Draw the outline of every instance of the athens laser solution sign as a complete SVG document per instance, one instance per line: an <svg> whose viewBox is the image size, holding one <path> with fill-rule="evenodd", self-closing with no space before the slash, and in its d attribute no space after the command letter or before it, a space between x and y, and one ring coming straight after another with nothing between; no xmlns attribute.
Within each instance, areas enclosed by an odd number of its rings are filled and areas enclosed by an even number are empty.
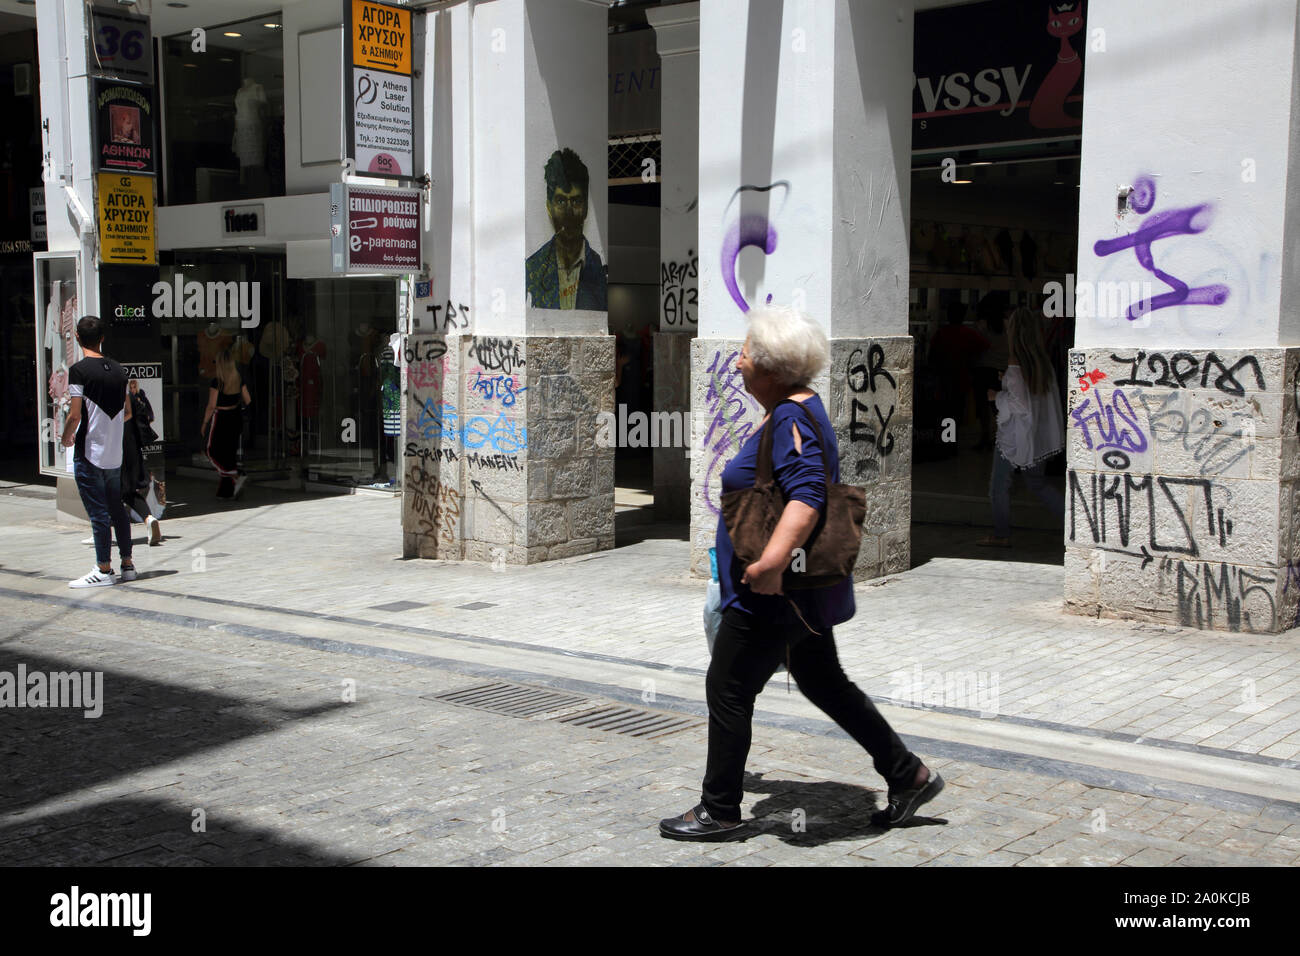
<svg viewBox="0 0 1300 956"><path fill-rule="evenodd" d="M394 273L417 273L422 271L420 253L421 227L421 193L415 190L351 187L344 188L334 183L331 190L332 271L353 274Z"/></svg>
<svg viewBox="0 0 1300 956"><path fill-rule="evenodd" d="M369 175L399 178L414 177L415 111L411 71L412 57L412 15L409 10L363 0L350 0L347 7L349 46L347 86L352 105L348 113L348 156L355 160L357 172Z"/></svg>

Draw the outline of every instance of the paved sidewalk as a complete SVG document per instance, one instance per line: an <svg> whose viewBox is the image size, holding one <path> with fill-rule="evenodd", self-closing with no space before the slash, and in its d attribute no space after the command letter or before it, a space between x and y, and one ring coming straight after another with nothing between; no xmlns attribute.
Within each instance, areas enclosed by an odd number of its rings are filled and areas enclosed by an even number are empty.
<svg viewBox="0 0 1300 956"><path fill-rule="evenodd" d="M92 559L86 527L59 521L41 490L0 491L0 667L106 669L106 683L132 687L98 722L56 712L20 711L19 771L1 785L0 858L11 861L380 862L1093 863L1294 863L1300 854L1300 697L1286 680L1300 658L1294 637L1231 635L1062 615L1060 567L942 559L858 589L859 615L835 633L846 669L912 743L950 782L935 811L949 823L881 833L866 825L867 788L881 785L861 753L778 676L759 702L746 813L759 818L759 836L715 849L666 843L653 832L653 821L694 803L704 759L702 583L685 577L686 542L652 538L609 552L525 569L400 560L397 501L370 497L292 500L167 521L164 545L137 552L140 581L91 593L65 587ZM505 717L430 698L489 681L546 687L581 696L584 706L632 706L695 717L695 726L653 742L574 726L547 716ZM204 844L191 839L196 807L211 821ZM342 681L356 681L356 702L342 702Z"/></svg>
<svg viewBox="0 0 1300 956"><path fill-rule="evenodd" d="M908 572L857 587L858 615L835 631L844 668L874 698L975 712L991 701L996 677L996 713L1006 717L1257 755L1293 763L1300 754L1299 629L1277 636L1223 633L1064 615L1060 566L938 558ZM609 552L494 572L488 564L400 560L399 502L390 498L309 499L259 507L254 503L235 510L167 521L164 546L138 549L139 566L147 575L131 589L369 618L581 653L650 662L676 669L702 669L708 665L701 619L705 583L687 576L687 542L653 538ZM54 521L52 501L7 496L0 489L0 522L7 530L0 566L72 579L94 563L89 547L78 544L89 530ZM374 611L394 602L413 602L409 610Z"/></svg>

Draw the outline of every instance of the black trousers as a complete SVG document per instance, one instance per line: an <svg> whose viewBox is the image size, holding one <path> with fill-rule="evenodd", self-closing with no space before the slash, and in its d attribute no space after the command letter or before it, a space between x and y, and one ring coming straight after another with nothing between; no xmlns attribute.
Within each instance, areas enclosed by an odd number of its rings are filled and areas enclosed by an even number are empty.
<svg viewBox="0 0 1300 956"><path fill-rule="evenodd" d="M740 819L744 768L751 742L754 701L778 666L789 654L789 669L801 692L871 754L875 770L886 780L891 790L911 788L921 761L909 751L868 697L847 678L839 662L831 629L814 636L791 610L775 617L761 617L730 608L724 613L706 680L709 721L708 755L701 802L714 818L730 821Z"/></svg>

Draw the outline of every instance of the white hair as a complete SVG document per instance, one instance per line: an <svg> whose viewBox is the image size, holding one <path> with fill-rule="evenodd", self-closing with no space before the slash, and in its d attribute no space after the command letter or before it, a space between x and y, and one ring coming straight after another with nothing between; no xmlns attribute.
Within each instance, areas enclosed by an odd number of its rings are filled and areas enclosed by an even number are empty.
<svg viewBox="0 0 1300 956"><path fill-rule="evenodd" d="M748 314L750 325L749 332L750 358L758 369L773 374L782 385L806 386L830 361L830 349L826 335L820 325L804 313L791 307L766 305L751 310Z"/></svg>

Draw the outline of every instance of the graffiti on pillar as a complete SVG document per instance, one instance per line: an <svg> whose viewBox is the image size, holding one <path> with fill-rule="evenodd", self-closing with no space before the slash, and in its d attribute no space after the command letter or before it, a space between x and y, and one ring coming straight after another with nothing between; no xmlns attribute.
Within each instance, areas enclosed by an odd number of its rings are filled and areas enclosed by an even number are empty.
<svg viewBox="0 0 1300 956"><path fill-rule="evenodd" d="M698 259L693 250L688 250L688 260L679 262L671 261L661 263L661 292L663 317L668 326L693 326L697 324L698 289L696 281L698 274Z"/></svg>
<svg viewBox="0 0 1300 956"><path fill-rule="evenodd" d="M725 229L720 254L721 273L725 287L742 312L749 312L750 306L740 291L736 273L736 267L741 251L748 247L760 248L766 255L771 255L777 248L777 233L766 214L742 214ZM743 185L735 190L724 214L724 221L735 201L748 193L765 193L779 189L783 190L782 209L790 193L791 187L789 181L781 180L765 186Z"/></svg>
<svg viewBox="0 0 1300 956"><path fill-rule="evenodd" d="M1200 357L1188 352L1178 352L1170 356L1163 353L1138 351L1135 355L1126 357L1111 354L1112 361L1130 366L1129 376L1114 379L1115 386L1136 385L1150 387L1190 388L1199 379L1199 388L1210 388L1211 374L1217 374L1213 381L1213 387L1229 395L1240 397L1245 395L1246 383L1237 375L1252 369L1257 389L1264 392L1266 385L1257 357L1253 355L1244 355L1229 368L1213 350ZM1155 377L1158 370L1158 377L1151 378L1143 377L1148 374ZM1141 367L1145 358L1145 372Z"/></svg>
<svg viewBox="0 0 1300 956"><path fill-rule="evenodd" d="M1088 449L1098 451L1114 448L1126 454L1145 452L1148 447L1148 441L1138 421L1130 400L1122 389L1116 388L1111 391L1109 403L1097 392L1084 397L1079 405L1071 411L1071 417L1075 426L1079 428Z"/></svg>
<svg viewBox="0 0 1300 956"><path fill-rule="evenodd" d="M1225 627L1231 631L1265 632L1271 630L1277 611L1273 593L1277 579L1275 574L1227 563L1196 562L1164 557L1158 566L1163 585L1172 577L1176 585L1179 620L1181 624L1201 628Z"/></svg>
<svg viewBox="0 0 1300 956"><path fill-rule="evenodd" d="M866 363L861 362L862 348L854 349L848 358L846 374L851 406L849 430L850 447L854 458L854 474L860 476L869 472L879 472L880 459L891 454L895 446L895 437L891 429L891 422L896 409L897 383L893 375L884 368L884 351L879 343L871 343L866 352Z"/></svg>
<svg viewBox="0 0 1300 956"><path fill-rule="evenodd" d="M509 374L487 374L480 366L470 369L467 385L469 392L487 401L499 401L503 407L513 407L521 394L528 389L517 376Z"/></svg>
<svg viewBox="0 0 1300 956"><path fill-rule="evenodd" d="M1300 561L1292 560L1287 562L1286 571L1286 576L1283 587L1283 595L1288 595L1293 587L1300 589ZM1289 627L1292 628L1300 626L1300 604L1298 604L1296 614Z"/></svg>
<svg viewBox="0 0 1300 956"><path fill-rule="evenodd" d="M435 401L432 397L420 398L412 395L412 401L418 411L415 418L407 421L407 441L443 441L469 449L490 448L494 451L509 454L527 449L527 427L520 422L507 418L504 412L498 413L494 420L484 416L462 417L456 405L447 401Z"/></svg>
<svg viewBox="0 0 1300 956"><path fill-rule="evenodd" d="M1181 478L1172 476L1093 473L1084 478L1073 468L1068 473L1069 513L1069 541L1081 541L1095 548L1142 559L1143 568L1159 554L1174 554L1197 558L1205 547L1226 548L1235 524L1226 513L1227 490L1209 478ZM1147 528L1147 541L1134 545L1133 526Z"/></svg>
<svg viewBox="0 0 1300 956"><path fill-rule="evenodd" d="M709 509L716 515L721 513L710 490L716 486L720 495L721 473L726 464L740 448L753 430L755 416L760 410L758 403L744 388L743 379L736 363L740 354L739 350L732 350L724 357L722 350L716 350L706 371L710 380L705 397L709 423L703 442L707 463L702 488L703 499Z"/></svg>
<svg viewBox="0 0 1300 956"><path fill-rule="evenodd" d="M1202 233L1209 227L1213 218L1213 206L1208 203L1151 214L1134 233L1114 238L1095 241L1093 248L1096 256L1105 257L1131 248L1142 267L1168 285L1171 291L1132 303L1126 311L1127 320L1134 321L1150 313L1161 309L1185 305L1221 306L1229 299L1230 291L1226 285L1216 284L1194 287L1156 266L1152 250L1153 243L1166 238ZM1156 202L1156 182L1150 177L1144 176L1137 179L1128 200L1129 207L1143 215L1150 213Z"/></svg>
<svg viewBox="0 0 1300 956"><path fill-rule="evenodd" d="M461 495L455 487L441 482L436 471L429 471L418 465L409 469L406 491L415 520L415 533L432 536L445 543L454 543L459 525Z"/></svg>

